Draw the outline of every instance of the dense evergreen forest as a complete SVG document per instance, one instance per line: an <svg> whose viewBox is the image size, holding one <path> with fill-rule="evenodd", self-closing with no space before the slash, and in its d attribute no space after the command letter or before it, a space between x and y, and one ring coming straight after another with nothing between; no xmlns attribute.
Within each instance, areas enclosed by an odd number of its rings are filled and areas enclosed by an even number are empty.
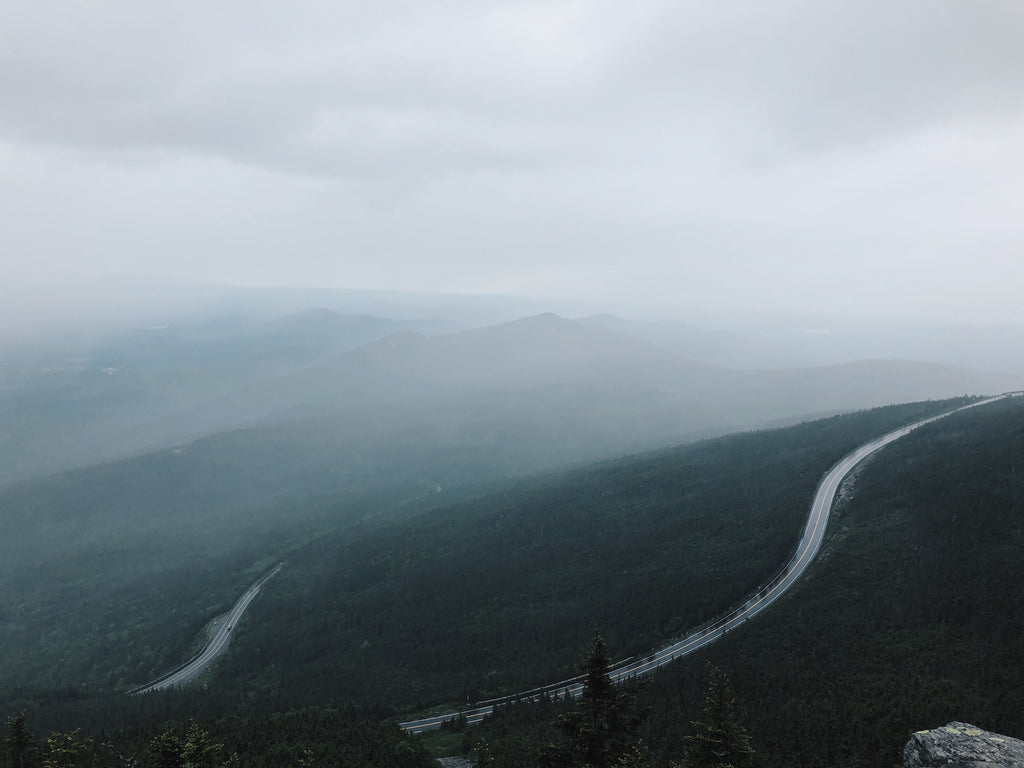
<svg viewBox="0 0 1024 768"><path fill-rule="evenodd" d="M636 693L647 715L640 732L651 765L665 765L675 758L700 713L709 659L730 676L737 697L736 719L749 729L759 766L894 766L911 732L960 720L1015 736L1024 735L1024 643L1018 606L1024 603L1024 566L1019 555L1024 542L1024 403L1018 397L958 414L914 432L870 460L853 483L854 493L837 508L821 555L803 581L767 612L713 646L664 668ZM517 707L466 733L464 747L484 744L495 766L537 766L537 746L555 737L559 704Z"/></svg>
<svg viewBox="0 0 1024 768"><path fill-rule="evenodd" d="M76 768L80 766L145 766L155 768L232 768L236 766L260 766L291 767L332 766L378 768L426 768L437 764L420 741L402 733L395 723L359 710L305 709L281 713L201 719L189 717L167 721L158 726L137 716L119 719L119 725L90 731L78 728L68 731L51 731L43 738L32 733L32 722L22 710L9 717L2 764L14 768Z"/></svg>
<svg viewBox="0 0 1024 768"><path fill-rule="evenodd" d="M569 677L594 627L601 627L618 658L643 653L727 609L766 582L786 560L799 537L815 487L826 470L845 453L871 437L945 406L930 403L825 419L793 428L732 436L563 473L427 514L406 523L326 535L292 556L267 595L251 608L231 656L218 669L213 682L282 697L290 705L336 703L339 692L360 702L411 712L433 705L486 699Z"/></svg>
<svg viewBox="0 0 1024 768"><path fill-rule="evenodd" d="M154 738L187 743L193 725L220 748L210 760L248 765L419 765L428 759L421 740L401 734L392 724L402 714L530 687L574 674L596 627L601 629L613 659L646 651L721 612L772 576L798 538L816 483L829 467L853 447L892 428L954 405L948 402L889 407L775 430L733 436L520 482L509 489L396 520L321 532L306 544L289 543L286 568L251 607L228 653L210 675L188 690L134 697L101 692L79 680L44 688L15 687L3 692L8 718L26 710L36 759L46 755L45 735L54 732L88 740L79 764L117 765L115 752L155 766ZM1024 408L1016 401L985 406L931 425L887 448L858 475L852 500L840 507L822 554L806 580L771 610L710 649L666 668L636 692L639 711L637 765L664 766L681 759L690 721L700 718L710 658L731 678L737 695L736 719L749 729L758 765L891 764L908 731L962 718L1003 732L1022 733L1019 664L1024 655L1010 606L1019 601L1022 480L1015 463L1024 450ZM553 743L566 704L513 708L456 740L501 765L537 765L539 745Z"/></svg>

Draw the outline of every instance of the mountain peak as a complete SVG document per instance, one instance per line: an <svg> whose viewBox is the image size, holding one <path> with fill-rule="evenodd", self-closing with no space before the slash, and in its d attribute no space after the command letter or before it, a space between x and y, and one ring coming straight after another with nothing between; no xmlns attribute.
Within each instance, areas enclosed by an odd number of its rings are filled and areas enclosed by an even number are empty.
<svg viewBox="0 0 1024 768"><path fill-rule="evenodd" d="M520 325L545 325L570 324L573 322L553 312L546 312L538 314L524 317L506 324L511 326Z"/></svg>

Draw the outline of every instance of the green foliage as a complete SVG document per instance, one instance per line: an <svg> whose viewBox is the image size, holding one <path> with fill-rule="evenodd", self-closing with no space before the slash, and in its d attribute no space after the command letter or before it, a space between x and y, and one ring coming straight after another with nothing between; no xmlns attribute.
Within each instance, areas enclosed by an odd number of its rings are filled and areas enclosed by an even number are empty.
<svg viewBox="0 0 1024 768"><path fill-rule="evenodd" d="M152 768L182 768L182 740L172 727L168 727L152 739L148 747L148 755Z"/></svg>
<svg viewBox="0 0 1024 768"><path fill-rule="evenodd" d="M81 759L92 741L91 738L83 738L79 736L80 728L67 733L54 732L48 737L42 762L43 768L77 768L82 765Z"/></svg>
<svg viewBox="0 0 1024 768"><path fill-rule="evenodd" d="M637 730L641 718L636 714L634 697L629 689L614 686L609 673L611 664L603 639L599 633L595 633L585 665L584 687L577 706L570 711L558 716L554 724L562 737L561 742L548 745L541 753L541 763L552 768L611 768L622 761L634 759L639 748Z"/></svg>
<svg viewBox="0 0 1024 768"><path fill-rule="evenodd" d="M710 679L706 696L703 719L692 723L693 732L686 737L683 767L688 768L746 768L752 765L755 754L745 729L734 720L734 698L727 676L719 669L709 662L708 667Z"/></svg>
<svg viewBox="0 0 1024 768"><path fill-rule="evenodd" d="M26 712L22 710L8 718L8 735L4 738L9 757L9 764L11 768L27 768L35 762L35 748L32 736L27 728L27 717Z"/></svg>
<svg viewBox="0 0 1024 768"><path fill-rule="evenodd" d="M213 743L205 731L193 722L189 726L186 732L181 752L183 768L214 768L217 764L217 757L223 748L222 744Z"/></svg>
<svg viewBox="0 0 1024 768"><path fill-rule="evenodd" d="M216 768L222 764L218 758L224 745L212 742L208 733L195 722L190 722L183 735L178 735L173 728L167 728L150 742L148 751L152 768Z"/></svg>
<svg viewBox="0 0 1024 768"><path fill-rule="evenodd" d="M723 612L771 578L791 552L805 521L807 508L820 477L841 455L877 434L944 407L931 402L833 418L787 429L737 435L602 464L515 484L508 490L432 511L403 523L324 535L296 554L272 587L251 607L249 623L218 670L217 686L241 686L265 696L282 696L289 706L331 703L340 691L356 700L409 712L428 704L487 699L567 677L574 665L576 649L589 643L588 627L607 627L606 641L623 656L641 654Z"/></svg>
<svg viewBox="0 0 1024 768"><path fill-rule="evenodd" d="M853 483L853 495L838 507L819 558L801 583L772 609L703 652L664 668L640 696L651 712L643 734L659 762L673 759L687 732L684 723L699 717L693 703L700 700L706 660L728 669L738 697L737 715L757 745L759 766L895 765L911 732L959 719L1014 736L1024 734L1024 689L1019 685L1024 648L1016 606L1024 604L1024 471L1024 403L1016 399L968 411L923 428L888 447L866 465Z"/></svg>
<svg viewBox="0 0 1024 768"><path fill-rule="evenodd" d="M294 768L298 766L353 765L362 768L430 768L436 764L420 743L400 731L394 723L366 718L366 713L358 711L299 710L254 717L233 716L214 720L195 720L157 723L140 712L111 707L105 714L107 723L100 739L82 738L78 729L68 734L54 733L46 752L48 765L81 768L108 768L112 765L135 766L142 768L234 768L241 766L256 768ZM95 703L85 713L97 715Z"/></svg>
<svg viewBox="0 0 1024 768"><path fill-rule="evenodd" d="M692 720L709 721L700 708L708 688L707 661L727 669L738 695L735 714L758 746L755 765L788 767L894 765L911 732L960 719L1012 735L1024 734L1024 690L1019 684L1024 648L1018 616L1011 606L1024 604L1024 565L1018 553L1024 548L1024 403L1015 399L968 411L920 429L885 449L862 468L835 510L821 555L800 584L770 610L707 649L661 669L637 695L647 715L639 730L653 767L680 763ZM497 765L521 768L535 763L520 757L527 743L544 744L555 738L529 707L510 707L480 727L474 738L488 743ZM547 712L550 704L532 708Z"/></svg>
<svg viewBox="0 0 1024 768"><path fill-rule="evenodd" d="M838 457L870 437L944 407L933 403L838 417L790 429L734 436L542 478L398 523L371 524L321 535L304 547L255 603L207 688L140 697L98 696L78 685L9 692L9 712L25 707L43 732L81 726L125 754L142 753L168 722L194 719L222 750L218 759L257 765L324 764L393 765L429 763L421 744L382 719L444 700L463 702L566 677L590 627L605 625L616 656L642 652L729 607L771 576L798 537L816 481ZM663 766L680 759L688 722L696 719L705 683L702 666L710 653L728 670L739 694L737 714L758 745L758 765L889 764L908 731L958 717L1011 733L1023 733L1021 692L1011 687L1024 652L1009 606L1021 602L1021 476L1014 462L1024 451L1020 404L1003 404L938 422L889 447L861 473L852 504L841 506L817 565L790 596L698 657L672 664L636 695L650 716L638 727L642 740L617 753L610 764ZM483 728L466 730L465 747L506 768L535 765L537 746L567 737L553 725L576 704L549 702L506 708ZM201 614L203 573L184 574L158 605L175 604L175 589L192 615ZM217 578L249 582L241 552ZM182 634L179 614L160 626L164 641ZM69 620L91 628L91 595L83 595L82 614ZM111 599L110 625L128 594ZM358 711L337 707L342 700L371 706ZM92 760L100 745L93 743L82 758ZM225 588L225 604L238 594ZM96 657L97 678L106 662Z"/></svg>

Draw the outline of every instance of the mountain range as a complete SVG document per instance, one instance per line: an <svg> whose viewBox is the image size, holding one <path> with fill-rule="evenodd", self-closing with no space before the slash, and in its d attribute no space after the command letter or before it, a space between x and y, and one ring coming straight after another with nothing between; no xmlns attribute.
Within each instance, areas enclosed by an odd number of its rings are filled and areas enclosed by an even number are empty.
<svg viewBox="0 0 1024 768"><path fill-rule="evenodd" d="M176 446L225 431L258 427L269 440L275 429L294 435L299 425L335 423L337 436L358 434L362 442L383 434L389 440L418 423L457 440L485 440L488 430L511 427L539 446L550 444L550 455L525 467L531 471L551 462L584 460L707 435L783 422L805 416L903 401L1007 390L1018 384L1021 377L933 363L879 359L803 368L741 370L708 364L627 332L629 324L565 319L551 313L452 333L444 319L395 320L311 309L258 324L232 317L193 325L139 329L80 350L8 357L0 385L0 413L5 416L0 442L0 482Z"/></svg>
<svg viewBox="0 0 1024 768"><path fill-rule="evenodd" d="M73 710L102 730L130 720L150 738L153 718L331 710L343 695L390 717L438 704L512 692L566 673L596 624L621 654L640 653L719 612L763 583L787 556L818 478L847 450L888 429L950 406L936 399L1020 389L1020 375L923 360L868 358L823 365L783 365L790 357L741 334L589 316L575 321L549 312L477 327L432 313L381 316L311 308L274 317L225 314L5 353L0 371L0 687L57 728ZM727 640L721 645L747 697L772 663L787 670L768 687L783 690L813 654L828 654L862 627L875 631L906 660L923 648L935 660L997 658L1005 673L1015 653L1007 618L983 591L1006 592L1015 576L1011 549L985 533L999 528L1016 541L1014 453L1021 438L1019 397L918 434L907 449L883 453L887 490L898 489L894 512L868 493L876 518L837 517L821 561L843 565L828 594L813 599L815 621L789 596L763 623L802 639L791 649L783 632L765 639L770 654ZM193 655L210 619L222 613L256 576L283 559L289 563L243 619L231 650L199 690L124 703L120 693ZM979 690L960 697L918 662L911 663L927 699L920 708L885 681L906 677L833 657L846 699L861 702L850 681L867 674L874 695L898 701L901 728L919 713L972 717L934 705L937 694L979 708ZM837 705L826 671L806 685L832 709L812 716L813 701L789 687L786 701L757 705L757 735L781 761L801 748L771 735L773 710L785 712L787 727L826 721L833 730L840 710L865 722L877 704ZM894 600L857 596L849 604L869 606L844 624L819 619L868 580L883 593L892 572ZM662 682L652 688L661 734L694 717ZM903 587L910 582L923 595L940 583L952 602L921 610ZM906 542L889 545L871 534L903 535L890 524L918 497ZM699 699L698 675L685 663L665 675ZM843 754L885 756L895 735L882 746L830 745ZM1015 724L995 706L989 724L1012 733ZM936 621L953 656L928 639ZM916 619L912 633L895 628L902 616ZM981 626L999 626L999 638L985 640ZM828 762L828 752L806 750L810 761ZM824 582L819 568L808 575L809 589ZM649 742L670 751L672 745L652 731ZM774 365L744 367L759 354ZM844 550L848 538L868 554Z"/></svg>

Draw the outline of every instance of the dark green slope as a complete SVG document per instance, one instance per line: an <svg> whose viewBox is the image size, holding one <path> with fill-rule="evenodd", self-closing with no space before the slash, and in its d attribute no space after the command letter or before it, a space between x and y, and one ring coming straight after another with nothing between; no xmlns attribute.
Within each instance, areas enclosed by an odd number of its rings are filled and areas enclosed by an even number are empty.
<svg viewBox="0 0 1024 768"><path fill-rule="evenodd" d="M737 717L750 730L762 766L895 766L910 732L960 720L1012 735L1024 735L1024 563L1024 402L1018 398L959 414L922 429L893 444L868 463L856 479L852 499L839 505L820 557L804 579L776 606L721 642L660 671L640 697L650 711L645 738L659 766L678 758L691 720L699 717L709 659L731 676L738 699ZM531 715L481 730L478 735L492 739L492 752L515 743L498 765L523 765L523 746L549 737Z"/></svg>
<svg viewBox="0 0 1024 768"><path fill-rule="evenodd" d="M837 459L869 438L948 406L928 402L832 418L788 429L739 435L565 473L386 528L325 536L291 557L287 568L250 612L228 658L217 669L214 685L282 696L285 701L326 702L352 700L409 711L420 706L485 698L572 676L578 655L596 625L601 627L616 655L639 654L728 608L770 577L784 562L798 539L817 481Z"/></svg>
<svg viewBox="0 0 1024 768"><path fill-rule="evenodd" d="M288 567L253 604L227 656L199 690L142 697L96 696L76 683L50 693L8 689L9 707L27 707L37 727L111 734L116 743L144 742L165 721L197 717L225 743L244 743L254 727L286 763L304 741L283 734L303 731L306 715L272 715L309 707L309 726L338 707L361 706L378 715L521 688L573 673L594 628L600 626L615 657L642 651L731 604L777 569L795 541L815 485L834 460L871 437L952 405L927 402L843 416L786 429L739 435L551 476L479 500L429 512L407 522L324 535L290 555ZM1020 558L1024 405L1018 400L977 409L930 426L889 447L860 474L853 502L841 508L818 565L783 602L705 653L665 668L641 695L650 711L645 738L658 766L676 757L689 721L697 716L710 657L731 675L739 700L738 718L750 728L763 765L889 765L908 731L960 718L1009 733L1024 733L1021 721ZM555 714L548 709L518 725L506 721L473 734L490 739L500 765L529 765L530 745L548 738L542 726ZM76 625L86 646L96 629L118 628L126 648L122 674L139 668L129 628L116 622L145 609L129 585L123 593L100 593L115 614ZM158 630L168 635L193 631L176 610ZM165 595L201 588L199 569ZM98 674L110 660L96 657Z"/></svg>

